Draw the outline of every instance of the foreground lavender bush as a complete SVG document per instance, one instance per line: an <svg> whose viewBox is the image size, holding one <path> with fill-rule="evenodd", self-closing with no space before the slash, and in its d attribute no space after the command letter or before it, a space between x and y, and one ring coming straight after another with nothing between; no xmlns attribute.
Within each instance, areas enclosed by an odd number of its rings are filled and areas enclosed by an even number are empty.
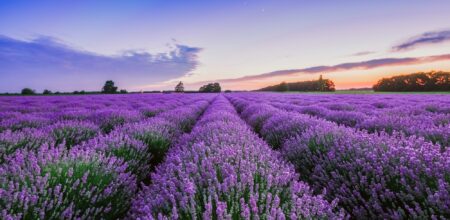
<svg viewBox="0 0 450 220"><path fill-rule="evenodd" d="M297 137L286 142L283 148L283 153L286 158L293 163L304 179L318 190L325 188L329 198L339 198L340 204L357 218L384 218L407 219L450 218L450 153L440 154L440 147L412 137L408 138L397 136L393 138L383 134L376 136L346 128L321 124L307 130Z"/></svg>
<svg viewBox="0 0 450 220"><path fill-rule="evenodd" d="M127 172L127 164L120 160L90 151L75 149L67 153L64 147L53 148L43 145L37 153L30 151L20 150L10 157L8 157L6 162L0 166L0 214L2 219L110 219L120 217L128 209L130 200L136 190L136 181L134 176Z"/></svg>
<svg viewBox="0 0 450 220"><path fill-rule="evenodd" d="M307 181L318 192L325 190L328 199L339 198L339 204L348 211L351 216L358 219L376 218L399 219L411 218L415 219L438 218L448 218L450 214L450 154L448 149L441 152L440 146L427 142L422 138L406 137L395 132L390 135L385 133L377 134L371 134L353 129L340 126L320 119L307 117L303 115L284 112L265 105L259 105L263 110L258 110L257 106L238 98L232 97L232 102L238 104L242 111L242 115L252 125L251 118L262 118L263 129L259 133L275 147L281 146L284 157L293 163L299 172L301 179ZM268 112L272 112L271 116L267 118ZM246 115L253 115L249 119Z"/></svg>
<svg viewBox="0 0 450 220"><path fill-rule="evenodd" d="M152 176L153 184L144 188L133 202L130 218L150 219L154 218L191 219L201 218L206 219L242 218L246 219L271 218L339 218L333 211L334 205L329 204L319 196L313 196L310 189L306 184L296 181L297 176L291 167L278 158L277 154L271 151L268 146L255 135L249 129L238 117L230 105L223 97L219 97L210 107L190 135L186 136L180 144L171 149L166 160L156 171Z"/></svg>

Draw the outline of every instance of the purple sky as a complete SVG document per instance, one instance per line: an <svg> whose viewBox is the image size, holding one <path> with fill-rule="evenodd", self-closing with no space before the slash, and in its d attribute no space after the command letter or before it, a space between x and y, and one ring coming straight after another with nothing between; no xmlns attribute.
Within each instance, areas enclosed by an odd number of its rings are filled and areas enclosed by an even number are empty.
<svg viewBox="0 0 450 220"><path fill-rule="evenodd" d="M98 90L105 80L113 79L119 87L134 91L168 89L182 79L188 89L196 89L203 83L216 80L222 82L224 88L237 89L251 89L282 81L310 80L321 74L335 81L337 88L361 87L373 84L378 78L412 71L449 70L450 38L450 2L442 0L356 1L303 1L299 0L245 1L51 1L20 1L6 0L0 2L0 92L16 92L26 86L40 91L47 88L55 91Z"/></svg>

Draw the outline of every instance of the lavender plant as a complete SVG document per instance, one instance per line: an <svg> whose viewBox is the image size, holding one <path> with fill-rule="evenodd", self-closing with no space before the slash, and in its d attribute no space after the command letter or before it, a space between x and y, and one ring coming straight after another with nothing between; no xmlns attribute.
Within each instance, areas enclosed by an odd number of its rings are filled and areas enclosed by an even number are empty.
<svg viewBox="0 0 450 220"><path fill-rule="evenodd" d="M394 138L385 134L373 135L327 124L321 124L312 127L298 136L286 142L283 148L283 156L294 164L304 180L311 184L317 190L326 189L328 198L339 198L340 204L356 218L386 218L409 219L445 218L450 217L450 170L448 166L450 157L448 152L441 154L440 147L413 137L407 138L396 133Z"/></svg>
<svg viewBox="0 0 450 220"><path fill-rule="evenodd" d="M127 171L131 172L137 177L137 181L139 182L147 178L149 171L151 168L151 161L153 157L150 149L141 141L137 140L130 136L126 134L119 131L115 131L107 135L102 135L90 140L79 146L81 149L88 150L93 150L103 154L108 157L113 156L122 160L126 162L128 166Z"/></svg>
<svg viewBox="0 0 450 220"><path fill-rule="evenodd" d="M48 143L53 146L55 145L47 133L39 129L26 129L14 132L10 130L5 131L0 134L0 163L3 163L4 159L9 155L14 153L18 150L29 150L34 151L38 149L42 144Z"/></svg>
<svg viewBox="0 0 450 220"><path fill-rule="evenodd" d="M449 149L442 150L440 146L413 136L408 137L394 130L390 133L371 134L315 118L311 118L289 112L278 111L265 105L258 105L266 111L262 111L253 105L252 108L243 109L242 117L246 118L245 113L256 118L259 113L266 118L269 110L273 113L263 124L263 130L259 133L275 147L281 146L283 157L293 163L299 173L301 179L307 181L318 192L325 190L327 199L338 199L341 206L353 217L358 219L377 218L399 219L448 218L449 214L450 169L449 162ZM246 102L239 98L231 97L232 103L239 103Z"/></svg>
<svg viewBox="0 0 450 220"><path fill-rule="evenodd" d="M64 143L67 148L69 149L75 145L79 144L92 138L98 134L99 130L98 126L97 126L92 123L81 121L60 121L45 128L45 129L52 137L57 145Z"/></svg>
<svg viewBox="0 0 450 220"><path fill-rule="evenodd" d="M103 133L108 133L112 131L115 127L120 126L126 123L131 122L137 122L141 119L141 115L137 111L123 110L100 110L102 111L97 111L90 115L89 118L90 121L99 126L99 127Z"/></svg>
<svg viewBox="0 0 450 220"><path fill-rule="evenodd" d="M227 101L220 96L209 108L190 135L185 136L180 144L171 149L166 160L156 171L152 176L153 184L144 188L133 202L130 218L153 219L151 218L192 219L200 218L207 219L294 218L339 218L340 216L333 212L334 205L327 202L319 196L313 196L310 189L305 183L295 181L297 177L291 166L284 162L238 118ZM224 120L224 115L235 115Z"/></svg>
<svg viewBox="0 0 450 220"><path fill-rule="evenodd" d="M109 157L90 151L75 149L67 153L64 146L54 148L43 145L37 152L22 150L18 151L4 163L0 167L0 207L2 219L86 219L90 218L99 219L110 219L122 216L129 206L130 200L136 190L136 181L134 176L127 172L127 164L114 157Z"/></svg>

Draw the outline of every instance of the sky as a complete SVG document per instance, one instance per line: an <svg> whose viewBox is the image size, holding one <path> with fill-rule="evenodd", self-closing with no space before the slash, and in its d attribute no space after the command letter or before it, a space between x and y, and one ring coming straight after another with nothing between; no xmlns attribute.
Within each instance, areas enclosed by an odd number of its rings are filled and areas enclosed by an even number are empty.
<svg viewBox="0 0 450 220"><path fill-rule="evenodd" d="M326 0L314 1L292 0L203 1L199 0L183 1L98 0L94 1L46 1L0 0L0 92L17 92L26 86L39 91L46 89L54 91L99 90L106 80L114 80L119 88L131 91L172 89L180 81L184 82L186 89L196 90L205 83L220 82L223 89L242 90L251 90L285 81L290 82L316 79L321 75L334 81L337 89L370 87L383 77L422 71L441 70L450 72L450 1L440 0L394 0L363 1L349 0L336 1Z"/></svg>

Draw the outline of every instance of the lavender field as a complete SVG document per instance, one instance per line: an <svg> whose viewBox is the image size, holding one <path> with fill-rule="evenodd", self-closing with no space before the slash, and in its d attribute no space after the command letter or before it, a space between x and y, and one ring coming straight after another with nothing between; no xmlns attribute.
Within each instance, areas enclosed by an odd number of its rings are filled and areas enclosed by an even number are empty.
<svg viewBox="0 0 450 220"><path fill-rule="evenodd" d="M450 219L450 99L448 95L389 95L385 94L361 95L253 93L226 93L222 94L155 94L0 97L0 219L429 219Z"/></svg>

